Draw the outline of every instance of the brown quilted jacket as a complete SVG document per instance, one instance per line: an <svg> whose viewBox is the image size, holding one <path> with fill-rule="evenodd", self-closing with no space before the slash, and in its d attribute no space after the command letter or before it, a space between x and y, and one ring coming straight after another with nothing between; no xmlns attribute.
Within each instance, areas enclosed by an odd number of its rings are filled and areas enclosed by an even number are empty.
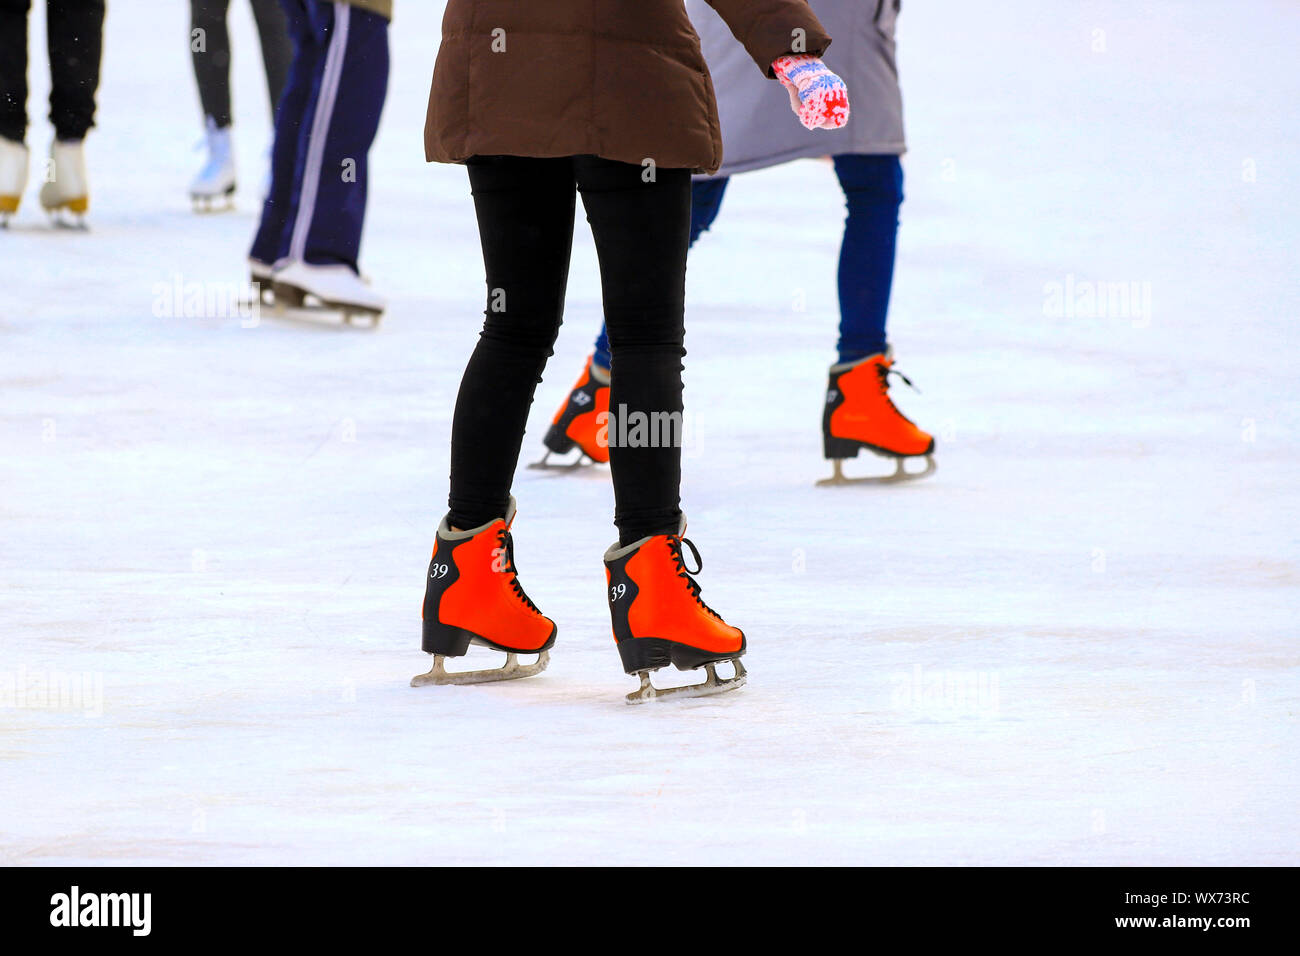
<svg viewBox="0 0 1300 956"><path fill-rule="evenodd" d="M430 161L460 162L473 155L496 154L547 157L587 154L637 164L651 159L657 166L712 172L722 163L722 146L714 90L696 35L681 0L449 0L443 20L442 41L434 71L425 129L426 156ZM831 40L804 0L709 0L763 73L771 77L770 62L787 52L823 53Z"/></svg>

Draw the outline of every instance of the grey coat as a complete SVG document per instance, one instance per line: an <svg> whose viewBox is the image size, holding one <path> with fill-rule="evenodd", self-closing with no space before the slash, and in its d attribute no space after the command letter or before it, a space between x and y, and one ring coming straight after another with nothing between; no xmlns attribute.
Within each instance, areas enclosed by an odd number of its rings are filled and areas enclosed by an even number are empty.
<svg viewBox="0 0 1300 956"><path fill-rule="evenodd" d="M794 159L847 153L902 154L906 151L900 93L895 60L894 26L902 0L809 0L811 7L834 41L824 58L829 68L842 77L848 86L851 112L849 124L838 131L805 130L791 111L788 92L779 84L764 79L725 23L704 0L686 0L687 9L698 33L717 95L723 142L723 161L717 175L729 175L783 163Z"/></svg>

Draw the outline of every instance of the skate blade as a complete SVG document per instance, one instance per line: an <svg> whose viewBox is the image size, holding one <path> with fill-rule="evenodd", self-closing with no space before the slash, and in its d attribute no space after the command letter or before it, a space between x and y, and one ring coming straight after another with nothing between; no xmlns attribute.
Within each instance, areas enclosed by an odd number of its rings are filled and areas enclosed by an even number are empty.
<svg viewBox="0 0 1300 956"><path fill-rule="evenodd" d="M76 213L66 212L60 208L53 210L46 210L49 216L51 226L58 231L89 232L89 227L83 213Z"/></svg>
<svg viewBox="0 0 1300 956"><path fill-rule="evenodd" d="M518 661L518 653L508 653L505 665L498 668L458 673L445 671L445 655L434 655L434 666L428 673L415 676L409 686L416 687L432 685L463 685L496 682L535 676L547 668L549 661L549 650L541 650L535 663L522 665Z"/></svg>
<svg viewBox="0 0 1300 956"><path fill-rule="evenodd" d="M738 689L747 683L747 673L739 658L729 659L736 671L732 678L718 679L714 663L704 665L707 675L705 681L699 684L668 688L654 688L650 678L651 671L647 670L636 672L642 682L638 690L626 695L626 703L637 704L658 700L696 698L717 695Z"/></svg>
<svg viewBox="0 0 1300 956"><path fill-rule="evenodd" d="M360 314L369 320L368 327L375 330L380 324L381 314L368 312L364 313L344 312L338 309L325 306L286 304L276 297L275 291L268 294L263 292L263 304L271 307L271 316L278 319L305 323L321 327L335 327L339 328L357 326L356 317Z"/></svg>
<svg viewBox="0 0 1300 956"><path fill-rule="evenodd" d="M353 325L358 318L367 320L368 327L376 329L379 325L384 312L370 309L358 309L354 307L344 308L326 303L325 308L340 313L344 324Z"/></svg>
<svg viewBox="0 0 1300 956"><path fill-rule="evenodd" d="M905 467L906 458L901 457L896 459L896 469L894 473L884 476L847 477L843 473L841 459L833 459L833 476L816 481L817 487L844 485L875 484L890 484L917 480L926 477L935 472L937 468L932 455L925 455L925 469L918 472L908 472Z"/></svg>
<svg viewBox="0 0 1300 956"><path fill-rule="evenodd" d="M208 214L235 210L235 197L237 190L237 184L232 184L219 194L209 194L192 192L189 194L195 213Z"/></svg>
<svg viewBox="0 0 1300 956"><path fill-rule="evenodd" d="M192 197L192 206L194 214L203 215L214 215L236 211L236 205L232 198L226 198L219 200Z"/></svg>
<svg viewBox="0 0 1300 956"><path fill-rule="evenodd" d="M530 463L527 467L531 470L558 471L570 471L598 463L580 450L576 459L571 462L563 462L553 463L549 461L552 452L548 449L542 459L536 462Z"/></svg>

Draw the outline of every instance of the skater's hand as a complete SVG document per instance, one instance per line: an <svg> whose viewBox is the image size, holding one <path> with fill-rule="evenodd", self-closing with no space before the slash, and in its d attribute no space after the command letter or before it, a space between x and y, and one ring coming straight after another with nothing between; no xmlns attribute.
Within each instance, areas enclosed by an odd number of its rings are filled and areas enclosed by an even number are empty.
<svg viewBox="0 0 1300 956"><path fill-rule="evenodd" d="M784 55L775 60L772 65L776 76L789 92L792 108L807 129L838 129L848 122L850 112L847 88L843 80L828 69L820 58L808 55Z"/></svg>

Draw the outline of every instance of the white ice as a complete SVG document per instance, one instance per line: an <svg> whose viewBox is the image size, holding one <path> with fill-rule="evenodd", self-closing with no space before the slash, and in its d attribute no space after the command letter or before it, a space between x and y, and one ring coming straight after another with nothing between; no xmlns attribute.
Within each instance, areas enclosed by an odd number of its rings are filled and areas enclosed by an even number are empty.
<svg viewBox="0 0 1300 956"><path fill-rule="evenodd" d="M481 257L463 169L423 164L420 135L442 4L398 0L391 93L375 157L364 266L393 305L378 332L224 316L161 316L160 284L241 282L269 121L248 7L234 3L239 211L195 217L185 196L202 127L188 62L184 4L110 3L99 129L88 140L93 192L88 234L48 229L32 193L0 247L0 861L7 863L452 863L1297 864L1300 404L1297 400L1300 12L1293 3L1043 2L906 4L899 43L911 142L892 335L901 366L923 391L895 390L902 409L938 435L938 474L912 486L823 489L818 420L836 327L835 262L843 207L830 169L810 161L736 179L718 223L690 259L687 394L698 441L686 452L684 506L704 558L704 598L750 634L749 687L722 698L632 708L610 634L600 553L614 538L609 476L518 473L516 547L524 587L561 628L549 671L509 685L414 689L424 569L445 501L451 405L483 311ZM600 316L591 239L580 221L566 322L523 443L527 460L584 357ZM1138 283L1127 314L1053 313L1052 283ZM38 157L48 142L43 16L34 15L30 144ZM83 697L41 698L41 685L60 680Z"/></svg>

